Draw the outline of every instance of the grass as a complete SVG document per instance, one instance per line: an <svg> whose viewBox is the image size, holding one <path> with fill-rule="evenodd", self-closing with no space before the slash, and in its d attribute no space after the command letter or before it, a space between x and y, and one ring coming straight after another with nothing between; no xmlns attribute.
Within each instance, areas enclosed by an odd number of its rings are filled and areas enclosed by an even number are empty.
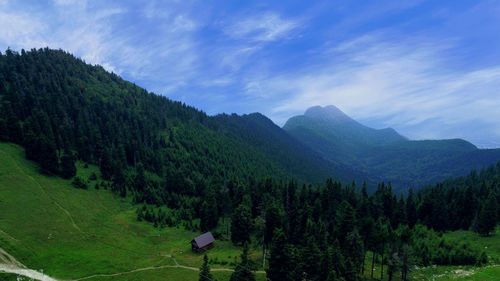
<svg viewBox="0 0 500 281"><path fill-rule="evenodd" d="M438 281L461 280L469 280L496 281L500 280L500 225L490 237L483 237L471 231L457 231L445 233L444 236L448 239L452 239L459 243L466 242L476 249L482 249L487 253L489 261L488 265L482 267L466 266L431 266L423 268L417 268L412 270L409 275L409 280L427 280ZM365 269L364 276L368 281L370 278L372 253L368 252L365 259ZM374 267L374 280L380 280L380 274L381 270L380 261L380 256L378 256L377 261ZM384 280L387 280L387 266L384 266ZM392 280L401 280L399 271Z"/></svg>
<svg viewBox="0 0 500 281"><path fill-rule="evenodd" d="M497 227L495 233L488 237L483 237L471 231L456 231L443 234L448 238L469 243L473 247L484 250L487 254L489 259L489 264L483 267L463 266L433 266L416 270L412 274L414 280L434 280L438 281L461 280L495 281L500 280L500 227Z"/></svg>
<svg viewBox="0 0 500 281"><path fill-rule="evenodd" d="M0 273L0 281L18 281L17 279L17 275L13 274L7 274L3 273L5 274ZM22 279L25 280L29 280L28 278L24 278L26 279Z"/></svg>
<svg viewBox="0 0 500 281"><path fill-rule="evenodd" d="M37 165L25 159L23 150L19 146L0 142L0 246L18 260L29 268L43 271L53 277L63 279L75 279L96 274L111 274L154 266L172 266L178 264L198 268L202 261L202 255L193 253L190 248L190 241L197 233L174 227L160 230L145 222L136 221L135 208L128 198L121 198L104 189L94 190L95 181L91 181L88 190L77 189L70 185L72 181L40 174ZM87 280L197 280L198 272L180 268L165 268L124 274L118 276L93 278ZM241 249L232 245L229 241L217 241L214 248L207 253L210 259L225 260L227 265L211 264L212 268L231 268L230 262L241 253ZM98 168L91 165L85 169L82 163L78 163L78 176L87 180L92 173L99 175ZM213 272L218 280L228 280L230 272ZM258 258L260 251L256 248L251 253L253 257ZM10 280L7 274L0 274L0 280ZM265 280L264 274L256 274L260 280Z"/></svg>

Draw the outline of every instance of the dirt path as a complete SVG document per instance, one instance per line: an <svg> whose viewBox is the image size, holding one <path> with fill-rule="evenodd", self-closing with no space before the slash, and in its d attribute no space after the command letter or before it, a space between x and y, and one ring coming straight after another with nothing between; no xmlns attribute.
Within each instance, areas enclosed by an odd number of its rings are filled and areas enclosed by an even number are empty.
<svg viewBox="0 0 500 281"><path fill-rule="evenodd" d="M117 273L109 274L97 274L89 276L71 280L72 281L77 281L89 279L99 277L110 277L128 274L138 272L145 271L162 269L169 268L180 268L195 271L199 271L199 268L192 267L180 265L175 260L176 264L177 265L172 265L156 266L141 268ZM235 271L233 269L223 268L215 268L211 269L212 272L217 271L227 271L231 272ZM265 274L265 271L255 271L255 273L260 274Z"/></svg>
<svg viewBox="0 0 500 281"><path fill-rule="evenodd" d="M4 264L0 264L0 272L9 273L15 274L27 277L31 279L43 281L58 281L58 280L37 271L29 269L16 267L15 265Z"/></svg>
<svg viewBox="0 0 500 281"><path fill-rule="evenodd" d="M15 159L10 155L1 150L0 151L1 152L6 155L11 159L14 164L14 165L20 172L31 180L41 189L44 194L45 195L53 201L55 205L63 211L69 218L72 224L72 226L80 232L82 232L82 230L77 226L72 217L70 213L57 202L53 197L48 194L39 182L34 179L31 175L27 174L24 170L19 167Z"/></svg>
<svg viewBox="0 0 500 281"><path fill-rule="evenodd" d="M17 260L11 255L1 248L0 249L0 264L0 272L9 273L15 274L27 277L33 279L43 281L59 281L57 280L37 271L25 268L27 267Z"/></svg>

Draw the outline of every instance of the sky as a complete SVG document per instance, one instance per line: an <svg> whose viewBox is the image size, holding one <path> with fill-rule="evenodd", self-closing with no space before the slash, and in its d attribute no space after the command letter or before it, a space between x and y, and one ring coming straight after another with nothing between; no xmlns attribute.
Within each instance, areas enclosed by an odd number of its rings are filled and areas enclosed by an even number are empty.
<svg viewBox="0 0 500 281"><path fill-rule="evenodd" d="M500 1L455 0L427 1L414 0L400 1L389 0L309 1L159 1L93 1L77 0L33 1L0 0L0 51L48 47L68 51L92 64L97 64L150 91L193 106L211 115L219 113L244 113L260 112L281 126L291 117L302 113L309 107L316 105L334 105L363 124L376 128L391 127L411 139L463 138L483 148L500 147Z"/></svg>

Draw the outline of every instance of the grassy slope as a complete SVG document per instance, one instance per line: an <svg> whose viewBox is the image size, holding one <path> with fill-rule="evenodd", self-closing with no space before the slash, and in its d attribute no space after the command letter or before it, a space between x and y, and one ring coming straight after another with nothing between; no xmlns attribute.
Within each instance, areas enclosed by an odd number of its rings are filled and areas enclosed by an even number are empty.
<svg viewBox="0 0 500 281"><path fill-rule="evenodd" d="M489 265L480 268L474 267L442 266L419 269L412 274L415 280L437 280L435 281L462 280L493 281L500 280L500 227L497 227L496 232L488 237L482 237L470 231L456 231L445 234L445 236L462 241L467 241L473 246L485 250L489 259Z"/></svg>
<svg viewBox="0 0 500 281"><path fill-rule="evenodd" d="M409 279L414 280L444 281L459 280L495 281L500 280L500 227L497 226L496 233L488 237L482 237L470 231L457 231L444 234L447 238L455 239L458 241L467 241L474 247L485 250L489 259L489 264L483 267L463 266L433 266L415 269L410 272ZM368 279L370 275L371 257L371 253L367 253L365 275ZM379 281L381 268L379 264L376 264L374 278ZM399 271L394 277L393 281L401 280ZM388 267L384 267L384 280L387 280L386 271Z"/></svg>
<svg viewBox="0 0 500 281"><path fill-rule="evenodd" d="M156 229L146 222L136 222L134 208L128 200L117 197L107 190L94 190L92 181L88 190L79 190L71 186L70 181L55 177L50 177L40 174L36 165L25 159L23 150L18 146L0 142L0 246L29 268L43 271L53 277L63 279L75 279L98 274L111 274L155 266L170 266L178 264L198 268L201 264L202 256L191 252L189 242L197 233L175 228ZM199 272L181 268L164 268L136 272L110 277L97 277L86 280L197 280ZM218 241L208 254L211 259L231 261L240 254L240 250L228 242ZM96 167L91 166L87 169L79 167L78 174L86 179L93 172L99 173ZM228 280L230 274L226 272L214 272L214 276L219 280ZM264 274L257 274L260 280L264 280ZM259 251L255 250L252 254L257 257ZM0 274L4 278L7 274Z"/></svg>

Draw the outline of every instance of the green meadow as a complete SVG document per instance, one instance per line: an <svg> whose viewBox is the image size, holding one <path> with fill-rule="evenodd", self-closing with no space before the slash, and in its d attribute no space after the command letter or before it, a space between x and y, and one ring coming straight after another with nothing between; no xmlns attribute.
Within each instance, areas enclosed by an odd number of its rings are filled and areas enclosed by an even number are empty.
<svg viewBox="0 0 500 281"><path fill-rule="evenodd" d="M151 223L137 221L134 207L128 198L118 197L108 190L94 188L96 181L91 181L87 190L74 188L71 181L41 174L37 165L25 159L23 149L13 144L0 143L0 247L28 268L43 272L54 278L69 280L198 280L198 270L204 256L191 251L190 240L201 233L188 231L183 228L154 228ZM241 248L233 246L230 241L217 241L214 248L208 252L209 259L219 261L212 264L214 278L218 280L228 280L231 272L224 269L232 269L241 252ZM77 175L87 180L93 172L99 176L99 169L94 166L85 167L79 162ZM252 257L258 261L261 250L256 245L252 250ZM15 280L15 275L0 273L0 280ZM265 275L261 272L256 274L258 280L265 280Z"/></svg>
<svg viewBox="0 0 500 281"><path fill-rule="evenodd" d="M437 281L460 280L495 281L500 280L500 227L497 227L495 233L488 237L483 237L471 231L457 231L444 234L447 238L455 239L458 243L462 241L470 243L470 245L477 248L484 249L488 256L489 264L483 267L461 266L433 266L425 268L416 269L412 274L413 280L433 280Z"/></svg>

